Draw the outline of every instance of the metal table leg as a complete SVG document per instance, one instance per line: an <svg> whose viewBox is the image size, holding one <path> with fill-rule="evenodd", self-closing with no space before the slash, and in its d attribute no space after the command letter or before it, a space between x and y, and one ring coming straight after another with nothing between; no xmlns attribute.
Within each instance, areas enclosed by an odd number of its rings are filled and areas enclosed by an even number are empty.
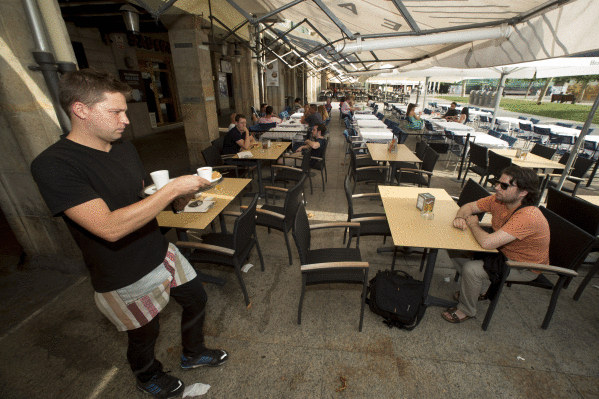
<svg viewBox="0 0 599 399"><path fill-rule="evenodd" d="M432 247L429 251L425 272L423 277L424 287L425 305L430 307L431 306L435 306L448 308L450 307L457 306L457 302L451 301L446 300L432 296L428 294L430 287L431 282L438 252L438 249L432 249Z"/></svg>

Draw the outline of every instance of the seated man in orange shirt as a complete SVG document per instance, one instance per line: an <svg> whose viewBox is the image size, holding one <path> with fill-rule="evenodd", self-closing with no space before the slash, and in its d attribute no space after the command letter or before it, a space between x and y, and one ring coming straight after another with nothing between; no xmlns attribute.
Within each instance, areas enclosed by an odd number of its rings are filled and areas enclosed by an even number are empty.
<svg viewBox="0 0 599 399"><path fill-rule="evenodd" d="M265 109L265 116L261 117L258 121L258 123L281 123L281 119L273 115L273 107L268 105Z"/></svg>
<svg viewBox="0 0 599 399"><path fill-rule="evenodd" d="M499 249L509 260L542 264L549 264L549 248L550 234L548 222L540 211L535 205L539 196L537 175L530 169L512 165L503 170L502 175L496 185L496 194L467 204L459 209L453 222L454 227L464 230L470 229L478 243L485 249ZM442 317L453 324L475 317L477 311L476 307L478 299L484 299L489 278L483 267L483 260L474 260L464 257L456 251L448 251L461 276L461 289L453 297L459 302L457 307L449 308L442 313ZM531 281L536 279L540 273L533 270L521 269L511 269L506 281ZM479 220L475 213L491 212L493 233L488 233L479 226Z"/></svg>

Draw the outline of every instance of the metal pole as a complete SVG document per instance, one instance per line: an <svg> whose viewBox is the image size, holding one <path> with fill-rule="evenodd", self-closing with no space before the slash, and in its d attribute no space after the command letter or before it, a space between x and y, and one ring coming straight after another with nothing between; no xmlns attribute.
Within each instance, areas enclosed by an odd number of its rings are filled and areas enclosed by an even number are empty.
<svg viewBox="0 0 599 399"><path fill-rule="evenodd" d="M597 96L593 104L583 127L575 143L571 149L570 153L571 155L568 160L556 188L560 191L578 154L578 152L584 141L584 137L585 137L592 122L592 120L599 106L599 96Z"/></svg>
<svg viewBox="0 0 599 399"><path fill-rule="evenodd" d="M470 142L470 133L468 133L466 137L466 141L465 142L463 151L461 159L460 167L457 180L461 180L461 175L463 168L463 167Z"/></svg>
<svg viewBox="0 0 599 399"><path fill-rule="evenodd" d="M424 84L425 89L423 99L422 111L426 106L426 102L428 89L429 81L430 77L426 77L425 86Z"/></svg>
<svg viewBox="0 0 599 399"><path fill-rule="evenodd" d="M41 71L48 88L60 127L64 134L68 134L71 129L71 123L69 117L60 105L58 93L58 85L59 81L58 74L58 68L53 54L47 39L39 8L35 0L22 0L23 7L32 33L36 48L32 53L35 60L38 66L30 66L29 70Z"/></svg>
<svg viewBox="0 0 599 399"><path fill-rule="evenodd" d="M491 129L493 129L495 125L495 122L500 103L507 74L506 72L502 72L501 75L499 86L497 92L495 101L494 112L491 123Z"/></svg>

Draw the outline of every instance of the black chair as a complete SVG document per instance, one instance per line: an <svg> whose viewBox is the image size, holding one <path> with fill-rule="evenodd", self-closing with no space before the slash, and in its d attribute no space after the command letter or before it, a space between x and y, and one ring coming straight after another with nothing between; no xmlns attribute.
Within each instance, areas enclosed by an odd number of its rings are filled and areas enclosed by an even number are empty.
<svg viewBox="0 0 599 399"><path fill-rule="evenodd" d="M321 173L322 182L323 186L323 193L325 190L325 175L328 183L328 174L326 168L326 154L328 146L328 140L325 140L322 150L322 157L317 157L311 156L311 160L317 161L311 165L311 169L319 170Z"/></svg>
<svg viewBox="0 0 599 399"><path fill-rule="evenodd" d="M362 331L364 309L368 279L369 262L362 262L359 246L359 234L360 224L343 222L321 224L310 226L304 205L300 203L296 215L292 234L298 250L301 265L302 281L302 287L298 310L298 324L301 324L301 315L306 286L320 284L330 284L341 283L362 284L363 288L362 292L359 331ZM358 233L356 244L356 248L333 248L311 249L311 231L319 229L334 227L349 227L357 229ZM346 313L346 308L341 312Z"/></svg>
<svg viewBox="0 0 599 399"><path fill-rule="evenodd" d="M271 122L273 123L259 123L259 131L261 132L265 132L271 129L276 127L277 123L275 122Z"/></svg>
<svg viewBox="0 0 599 399"><path fill-rule="evenodd" d="M516 136L519 139L525 140L526 144L525 148L528 148L533 137L533 132L532 125L527 123L519 123L519 127L518 132L521 133Z"/></svg>
<svg viewBox="0 0 599 399"><path fill-rule="evenodd" d="M462 186L464 185L468 172L471 171L481 176L479 184L482 184L483 180L487 177L488 171L488 148L474 143L470 143L469 158L462 182Z"/></svg>
<svg viewBox="0 0 599 399"><path fill-rule="evenodd" d="M557 122L556 125L559 126L568 128L572 128L574 124L570 123Z"/></svg>
<svg viewBox="0 0 599 399"><path fill-rule="evenodd" d="M372 183L385 184L387 179L388 166L367 166L357 167L357 157L354 151L350 151L350 175L354 182L352 191L353 193L358 182ZM376 192L376 185L375 190Z"/></svg>
<svg viewBox="0 0 599 399"><path fill-rule="evenodd" d="M459 197L451 197L456 201L458 206L461 207L466 204L473 202L491 195L486 189L472 179L470 178L466 183L461 192ZM478 215L480 220L482 220L484 213Z"/></svg>
<svg viewBox="0 0 599 399"><path fill-rule="evenodd" d="M249 297L242 276L241 268L245 263L254 247L256 247L260 260L261 266L261 270L264 271L264 262L257 238L255 224L258 195L255 195L252 200L249 206L240 213L236 212L222 212L221 215L226 216L235 216L236 218L232 234L226 233L210 233L202 237L202 242L196 242L180 241L175 244L180 248L190 248L192 251L188 258L191 263L207 263L216 264L233 267L242 290L246 305L250 304Z"/></svg>
<svg viewBox="0 0 599 399"><path fill-rule="evenodd" d="M531 141L537 143L548 143L551 137L551 130L550 128L546 128L535 126L534 125L533 130L533 131L537 136L533 137Z"/></svg>
<svg viewBox="0 0 599 399"><path fill-rule="evenodd" d="M565 180L574 184L573 189L562 185L562 191L568 192L575 196L581 184L585 181L584 177L589 170L594 165L594 160L592 159L577 157L571 169L570 174ZM563 172L563 170L554 170L554 173L548 174L548 178L559 178ZM565 153L560 160L560 163L566 164L569 157L569 153ZM557 182L548 179L547 186L557 188Z"/></svg>
<svg viewBox="0 0 599 399"><path fill-rule="evenodd" d="M386 243L386 237L391 235L390 229L385 212L379 213L370 212L364 213L354 213L354 207L353 200L362 198L371 199L380 199L380 193L374 193L352 194L350 186L350 177L348 174L344 181L344 186L346 197L348 204L348 218L347 222L355 222L360 223L359 236L383 236ZM358 237L358 230L354 228L349 228L349 239L347 245L348 249L353 237ZM347 227L344 232L343 243L345 242L348 230Z"/></svg>
<svg viewBox="0 0 599 399"><path fill-rule="evenodd" d="M213 170L219 171L223 176L225 173L234 172L236 178L243 177L247 176L250 172L253 174L253 168L245 168L238 166L234 165L230 165L224 164L222 157L220 153L216 147L213 145L202 150L202 154L206 162L206 165L211 166Z"/></svg>
<svg viewBox="0 0 599 399"><path fill-rule="evenodd" d="M414 153L416 157L422 160L424 159L424 155L428 147L429 147L427 143L423 141L418 141L416 144ZM408 162L401 161L396 163L396 167L397 169L404 168L419 169L419 164Z"/></svg>
<svg viewBox="0 0 599 399"><path fill-rule="evenodd" d="M433 175L434 168L439 157L439 155L436 151L429 147L426 151L420 169L407 169L399 168L396 173L395 177L397 181L397 185L404 183L415 184L421 187L423 186L430 187L430 183ZM428 178L424 178L425 174Z"/></svg>
<svg viewBox="0 0 599 399"><path fill-rule="evenodd" d="M534 125L539 124L540 120L539 119L531 118L530 119L531 123Z"/></svg>
<svg viewBox="0 0 599 399"><path fill-rule="evenodd" d="M214 147L216 147L220 154L224 153L223 152L224 144L224 136L222 136L218 138L210 142Z"/></svg>
<svg viewBox="0 0 599 399"><path fill-rule="evenodd" d="M291 248L288 237L288 233L292 228L296 213L301 200L302 189L306 177L304 174L298 183L294 187L287 189L278 187L268 186L264 187L265 191L281 192L286 194L283 206L279 206L266 204L256 210L256 225L268 228L268 234L273 229L283 232L288 253L289 263L291 266L293 261L292 257Z"/></svg>
<svg viewBox="0 0 599 399"><path fill-rule="evenodd" d="M487 176L484 183L483 182L483 187L486 187L487 182L490 182L493 186L500 179L502 171L507 167L512 165L512 159L508 157L504 156L498 154L493 151L489 151L488 156L488 167Z"/></svg>
<svg viewBox="0 0 599 399"><path fill-rule="evenodd" d="M280 165L271 165L271 169L273 172L272 182L273 184L281 180L286 188L287 182L299 182L304 175L309 179L311 192L313 195L313 190L310 169L311 148L303 151L301 166L300 168L294 166ZM293 159L294 161L298 159L297 157L289 156L283 156L283 159ZM302 192L303 190L303 184L302 186Z"/></svg>
<svg viewBox="0 0 599 399"><path fill-rule="evenodd" d="M555 284L551 284L547 278L541 274L537 279L529 282L507 282L508 286L515 284L527 285L552 290L551 300L542 325L542 329L547 329L553 315L561 289L569 278L577 276L576 270L596 243L598 239L543 206L539 208L547 220L550 228L550 236L549 257L552 265L546 265L522 262L507 261L504 267L500 288L489 306L481 328L486 331L498 302L510 268L523 269L529 269L558 274L559 278Z"/></svg>
<svg viewBox="0 0 599 399"><path fill-rule="evenodd" d="M501 134L500 139L507 142L510 149L511 148L512 148L517 141L517 137L513 137L506 134Z"/></svg>
<svg viewBox="0 0 599 399"><path fill-rule="evenodd" d="M531 151L529 152L532 154L537 155L546 159L552 159L552 158L556 151L556 149L539 144L535 144Z"/></svg>

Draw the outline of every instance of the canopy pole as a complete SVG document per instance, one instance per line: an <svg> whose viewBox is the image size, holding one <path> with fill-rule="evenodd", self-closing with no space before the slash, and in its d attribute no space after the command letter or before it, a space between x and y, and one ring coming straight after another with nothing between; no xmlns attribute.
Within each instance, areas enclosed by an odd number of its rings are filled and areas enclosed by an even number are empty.
<svg viewBox="0 0 599 399"><path fill-rule="evenodd" d="M491 123L491 128L494 128L496 119L497 113L499 109L500 102L502 95L505 83L506 78L508 74L507 72L502 72L501 75L500 81L496 96L494 108L494 112Z"/></svg>
<svg viewBox="0 0 599 399"><path fill-rule="evenodd" d="M419 101L420 89L420 81L418 81L418 83L416 87L416 96L415 105L417 106Z"/></svg>
<svg viewBox="0 0 599 399"><path fill-rule="evenodd" d="M429 82L430 77L426 77L424 88L425 88L423 99L422 111L425 107L426 109L426 104L427 94L428 90Z"/></svg>
<svg viewBox="0 0 599 399"><path fill-rule="evenodd" d="M560 191L569 172L577 157L580 148L584 142L584 138L587 134L595 114L599 105L599 96L597 96L593 104L583 127L575 143L571 149L570 154L571 154L567 162L556 188Z"/></svg>

